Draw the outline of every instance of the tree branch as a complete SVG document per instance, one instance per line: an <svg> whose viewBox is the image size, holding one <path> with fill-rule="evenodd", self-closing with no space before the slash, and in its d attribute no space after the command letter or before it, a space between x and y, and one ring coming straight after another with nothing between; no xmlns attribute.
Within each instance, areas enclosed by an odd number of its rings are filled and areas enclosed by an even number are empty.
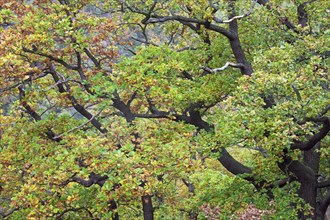
<svg viewBox="0 0 330 220"><path fill-rule="evenodd" d="M21 82L16 83L7 87L1 88L0 87L0 92L3 92L8 91L17 87L25 83L27 83L44 77L48 75L49 73L48 71L44 71L44 72L35 77L33 73L32 74L28 79L25 79Z"/></svg>
<svg viewBox="0 0 330 220"><path fill-rule="evenodd" d="M256 0L254 0L248 12L242 15L235 16L227 20L222 20L215 17L214 20L215 22L220 23L229 23L235 20L241 19L250 15L250 13L251 15L255 6L258 1ZM211 2L210 0L209 2Z"/></svg>
<svg viewBox="0 0 330 220"><path fill-rule="evenodd" d="M188 187L188 191L192 193L196 190L195 189L193 185L189 182L187 181L183 178L182 179L183 183Z"/></svg>
<svg viewBox="0 0 330 220"><path fill-rule="evenodd" d="M329 187L330 185L330 179L325 181L320 182L319 181L316 185L317 188L322 188Z"/></svg>
<svg viewBox="0 0 330 220"><path fill-rule="evenodd" d="M212 69L208 67L204 67L203 65L202 69L210 73L214 73L225 70L227 68L230 66L235 68L239 68L242 69L246 68L246 65L245 65L241 63L235 64L236 63L226 62L227 63L223 66L219 68L216 68Z"/></svg>
<svg viewBox="0 0 330 220"><path fill-rule="evenodd" d="M251 168L245 166L240 163L230 155L228 151L224 148L221 148L220 156L218 157L218 161L229 171L233 174L235 175L246 174L252 174L252 172ZM250 177L246 177L243 179L247 179L249 181L254 180ZM218 150L214 151L217 152Z"/></svg>
<svg viewBox="0 0 330 220"><path fill-rule="evenodd" d="M281 170L285 173L291 172L300 182L304 180L310 181L314 179L315 177L315 172L309 167L305 165L297 160L293 160L290 158L286 156L284 156L284 158L283 162L279 163L278 165Z"/></svg>
<svg viewBox="0 0 330 220"><path fill-rule="evenodd" d="M83 49L86 54L89 58L94 64L98 69L101 69L101 65L99 61L97 61L97 60L90 51L86 48Z"/></svg>
<svg viewBox="0 0 330 220"><path fill-rule="evenodd" d="M274 8L270 3L269 5L269 0L257 0L257 2L261 5L266 6L266 8L270 11L274 12L278 17L279 15L279 21L283 24L289 29L293 31L298 34L299 34L299 32L295 26L289 19L289 18L285 16L283 17L280 12L275 9Z"/></svg>
<svg viewBox="0 0 330 220"><path fill-rule="evenodd" d="M64 210L61 214L60 214L54 219L59 220L63 218L61 217L65 216L63 215L69 212L76 212L82 210L88 211L87 212L91 218L92 219L94 219L94 217L90 210L89 210L85 207L81 207L79 208L72 208Z"/></svg>
<svg viewBox="0 0 330 220"><path fill-rule="evenodd" d="M160 23L168 21L177 21L187 23L193 23L202 25L206 28L210 30L216 31L216 32L220 33L230 39L231 39L235 36L233 34L226 29L211 23L209 21L205 20L201 20L194 18L189 18L177 15L173 15L175 16L152 16L149 20L145 22L146 24L155 23Z"/></svg>
<svg viewBox="0 0 330 220"><path fill-rule="evenodd" d="M41 116L25 101L23 101L24 96L25 98L25 92L23 84L18 87L19 91L19 97L21 101L21 103L25 110L35 121L39 121L41 120ZM45 132L45 133L49 139L50 139L54 140L58 142L62 140L61 138L53 138L57 135L49 128L46 128L49 130Z"/></svg>
<svg viewBox="0 0 330 220"><path fill-rule="evenodd" d="M102 123L97 120L96 120L95 116L93 119L93 115L83 106L79 104L77 100L74 96L70 95L70 92L68 93L68 97L76 111L78 112L86 118L91 121L92 125L102 133L104 134L108 132L107 129L106 129L102 127ZM64 82L68 81L62 75L62 83L58 83L59 81L61 81L60 80L57 73L53 69L52 74L53 78L55 82L55 84L58 84L59 92L62 93L69 91L70 91L70 87L69 85ZM66 85L67 89L65 89L63 85Z"/></svg>
<svg viewBox="0 0 330 220"><path fill-rule="evenodd" d="M102 108L102 110L97 113L97 114L92 116L88 121L80 125L69 130L54 137L52 139L56 140L56 139L60 138L66 134L70 133L83 127L90 122L100 115L103 110Z"/></svg>
<svg viewBox="0 0 330 220"><path fill-rule="evenodd" d="M95 184L99 185L101 187L103 186L105 182L108 178L108 176L104 175L105 176L98 175L100 174L96 174L93 172L91 172L89 176L89 179L85 180L81 178L74 176L72 177L72 181L84 186L85 187L89 187Z"/></svg>
<svg viewBox="0 0 330 220"><path fill-rule="evenodd" d="M298 149L306 151L311 149L320 141L327 135L330 130L330 121L328 117L324 116L324 117L313 119L315 121L319 122L323 122L323 126L318 133L315 134L307 139L307 141L303 142L299 142L295 141L290 147L292 149Z"/></svg>
<svg viewBox="0 0 330 220"><path fill-rule="evenodd" d="M24 52L30 53L45 57L49 58L51 60L61 64L68 69L75 70L79 69L75 66L73 66L69 64L63 60L59 58L55 57L51 55L40 52L38 52L38 50L33 49L31 50L25 47L22 48Z"/></svg>
<svg viewBox="0 0 330 220"><path fill-rule="evenodd" d="M7 213L4 213L2 208L0 208L0 215L4 218L5 218L12 214L16 211L20 209L21 208L14 208L10 209Z"/></svg>
<svg viewBox="0 0 330 220"><path fill-rule="evenodd" d="M211 30L218 32L230 39L234 37L234 36L231 32L226 29L216 25L212 24L210 24L210 22L206 20L201 20L193 18L190 18L182 16L177 15L167 16L161 16L154 14L153 15L151 11L146 12L130 6L125 3L126 6L130 11L141 14L147 16L141 21L145 24L156 23L160 23L168 21L177 21L183 23L193 23L203 25L208 29ZM150 8L153 10L153 7Z"/></svg>

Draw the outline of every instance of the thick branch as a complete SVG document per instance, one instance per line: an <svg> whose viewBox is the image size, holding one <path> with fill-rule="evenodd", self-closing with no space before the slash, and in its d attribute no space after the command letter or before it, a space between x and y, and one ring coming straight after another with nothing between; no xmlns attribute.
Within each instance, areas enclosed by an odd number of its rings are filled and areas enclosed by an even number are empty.
<svg viewBox="0 0 330 220"><path fill-rule="evenodd" d="M300 24L302 28L303 27L307 26L308 20L308 15L306 9L305 10L306 5L307 5L316 1L317 0L312 0L305 2L301 4L297 7L298 20L299 26Z"/></svg>
<svg viewBox="0 0 330 220"><path fill-rule="evenodd" d="M199 129L202 129L207 131L211 131L213 130L213 126L202 119L200 114L197 109L196 111L194 106L193 105L189 111L189 116L185 115L174 114L170 114L170 112L166 112L154 110L154 114L137 114L133 115L136 117L147 118L170 118L169 115L173 116L175 121L182 121L188 124L191 124L195 126ZM225 148L222 148L221 153L218 159L219 161L227 170L235 175L244 174L252 174L252 170L248 167L245 166L232 157L229 153ZM244 178L249 181L254 181L254 179L249 177Z"/></svg>
<svg viewBox="0 0 330 220"><path fill-rule="evenodd" d="M320 117L322 118L314 119L315 120L322 122L323 122L323 127L321 128L319 132L308 138L307 141L303 142L296 142L292 144L291 144L290 148L293 149L298 149L306 151L311 149L320 141L327 135L330 130L330 121L328 117Z"/></svg>
<svg viewBox="0 0 330 220"><path fill-rule="evenodd" d="M240 163L230 155L228 151L224 148L222 148L220 154L219 158L218 156L218 161L229 171L233 174L235 175L246 174L252 174L252 172L251 168L245 166ZM244 178L250 181L253 179L249 177Z"/></svg>
<svg viewBox="0 0 330 220"><path fill-rule="evenodd" d="M123 113L126 120L126 121L130 123L131 122L135 119L135 115L131 112L129 105L130 104L125 104L120 98L117 92L116 91L114 95L115 97L116 98L112 98L113 103L112 106L117 109Z"/></svg>
<svg viewBox="0 0 330 220"><path fill-rule="evenodd" d="M235 57L237 63L245 65L245 68L240 68L242 74L247 75L252 75L253 71L251 64L248 62L243 49L241 46L241 43L239 38L238 29L238 25L237 20L232 20L229 24L229 29L231 33L232 33L234 37L230 38L229 40L231 48ZM231 0L230 3L231 11L230 18L232 18L236 16L235 4L235 0Z"/></svg>
<svg viewBox="0 0 330 220"><path fill-rule="evenodd" d="M75 97L73 97L69 92L68 97L72 104L72 105L75 109L78 112L90 121L94 127L98 129L100 132L104 134L108 132L106 128L103 128L101 123L97 120L96 119L85 107L79 104ZM55 82L57 85L59 89L59 92L62 93L70 91L70 88L68 84L66 84L67 89L64 88L64 83L61 83L57 73L53 70L51 73ZM64 82L67 80L63 79L62 81Z"/></svg>
<svg viewBox="0 0 330 220"><path fill-rule="evenodd" d="M72 177L72 181L84 186L87 187L93 186L91 185L96 184L100 186L101 187L103 186L105 182L108 178L108 176L102 176L93 172L91 172L88 180L85 180L81 178L74 176Z"/></svg>
<svg viewBox="0 0 330 220"><path fill-rule="evenodd" d="M143 208L143 215L145 220L154 220L154 214L153 216L154 210L152 203L152 200L150 195L146 195L141 197Z"/></svg>

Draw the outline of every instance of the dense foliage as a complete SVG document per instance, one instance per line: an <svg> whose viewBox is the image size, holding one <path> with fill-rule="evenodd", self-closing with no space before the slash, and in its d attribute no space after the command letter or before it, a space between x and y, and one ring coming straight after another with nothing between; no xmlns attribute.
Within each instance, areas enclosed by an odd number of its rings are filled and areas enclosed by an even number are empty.
<svg viewBox="0 0 330 220"><path fill-rule="evenodd" d="M7 219L245 219L259 218L274 219L322 219L330 203L330 168L329 136L330 124L329 61L330 49L329 14L330 2L326 0L294 1L266 0L244 1L239 0L157 1L123 0L119 1L93 0L40 0L24 1L0 0L0 85L1 102L0 125L0 214Z"/></svg>

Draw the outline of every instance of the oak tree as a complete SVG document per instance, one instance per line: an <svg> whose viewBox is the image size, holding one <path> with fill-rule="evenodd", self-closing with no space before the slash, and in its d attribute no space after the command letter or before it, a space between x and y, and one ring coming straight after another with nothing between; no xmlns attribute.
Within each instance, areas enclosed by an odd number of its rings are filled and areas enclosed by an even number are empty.
<svg viewBox="0 0 330 220"><path fill-rule="evenodd" d="M329 134L330 129L329 108L329 6L329 1L270 1L260 0L248 1L230 0L166 1L148 0L104 1L100 0L14 1L1 1L0 14L1 31L0 58L1 106L0 127L1 174L0 181L0 213L4 218L19 219L82 219L135 219L198 219L217 218L222 219L251 217L317 219L323 218L330 203L329 178Z"/></svg>

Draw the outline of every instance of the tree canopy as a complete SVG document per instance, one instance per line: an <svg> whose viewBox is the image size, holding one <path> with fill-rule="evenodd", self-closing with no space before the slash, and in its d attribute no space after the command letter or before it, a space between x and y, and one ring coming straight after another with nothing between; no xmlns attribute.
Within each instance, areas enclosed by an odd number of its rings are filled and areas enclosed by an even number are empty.
<svg viewBox="0 0 330 220"><path fill-rule="evenodd" d="M0 1L0 100L0 213L3 218L14 219L246 219L322 219L330 203L330 138L330 110L329 76L330 36L329 1L231 0L166 1L150 0L145 1L133 0L108 1L104 0L64 0L52 1L42 0L20 1Z"/></svg>

